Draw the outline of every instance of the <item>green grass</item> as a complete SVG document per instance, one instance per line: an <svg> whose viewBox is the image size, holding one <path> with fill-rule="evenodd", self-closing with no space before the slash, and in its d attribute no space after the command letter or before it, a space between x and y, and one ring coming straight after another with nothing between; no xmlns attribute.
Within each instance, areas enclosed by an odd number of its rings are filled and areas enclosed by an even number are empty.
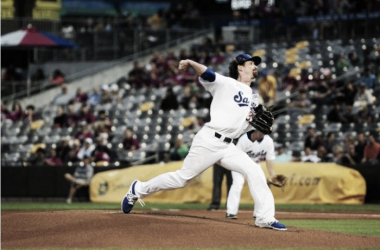
<svg viewBox="0 0 380 250"><path fill-rule="evenodd" d="M5 202L3 201L1 205L1 210L5 211L8 210L120 210L120 204L106 204L86 202L79 202L70 204L55 202ZM380 204L376 205L372 204L364 205L276 205L276 210L310 211L369 211L380 212ZM154 208L166 210L164 209L206 209L209 204L148 204L142 208L140 205L135 206L135 210L143 209L148 210ZM254 205L250 204L251 205L241 205L240 209L252 209ZM226 209L223 205L220 209Z"/></svg>
<svg viewBox="0 0 380 250"><path fill-rule="evenodd" d="M362 235L372 236L376 236L380 237L380 220L350 220L344 219L346 220L281 220L281 222L288 226L292 226L320 230L324 230L336 232L355 234Z"/></svg>

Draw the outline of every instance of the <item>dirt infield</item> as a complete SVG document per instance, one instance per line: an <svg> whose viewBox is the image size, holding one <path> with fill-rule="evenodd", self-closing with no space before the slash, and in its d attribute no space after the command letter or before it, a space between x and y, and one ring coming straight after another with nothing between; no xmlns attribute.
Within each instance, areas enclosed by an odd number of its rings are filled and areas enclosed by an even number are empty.
<svg viewBox="0 0 380 250"><path fill-rule="evenodd" d="M167 211L135 211L127 215L117 211L92 210L82 211L54 211L2 212L2 248L122 248L126 249L147 248L171 248L175 249L186 248L242 248L265 247L289 248L295 247L332 248L350 247L355 248L380 247L380 237L372 237L291 227L285 232L256 228L253 223L252 216L252 211L240 211L238 220L228 220L224 218L224 211L213 212L197 210ZM287 212L281 211L277 213L277 219L358 219L380 219L380 214L366 213L343 213L333 212L329 213L297 212Z"/></svg>

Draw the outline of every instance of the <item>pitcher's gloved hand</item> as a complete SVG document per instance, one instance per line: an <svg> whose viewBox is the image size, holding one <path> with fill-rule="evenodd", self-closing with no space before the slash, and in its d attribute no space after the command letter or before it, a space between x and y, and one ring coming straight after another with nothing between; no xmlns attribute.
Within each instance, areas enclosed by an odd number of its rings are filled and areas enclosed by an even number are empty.
<svg viewBox="0 0 380 250"><path fill-rule="evenodd" d="M253 113L249 120L249 123L255 128L264 134L271 134L272 130L272 126L274 121L274 117L272 113L266 109L263 105L260 104L252 109Z"/></svg>

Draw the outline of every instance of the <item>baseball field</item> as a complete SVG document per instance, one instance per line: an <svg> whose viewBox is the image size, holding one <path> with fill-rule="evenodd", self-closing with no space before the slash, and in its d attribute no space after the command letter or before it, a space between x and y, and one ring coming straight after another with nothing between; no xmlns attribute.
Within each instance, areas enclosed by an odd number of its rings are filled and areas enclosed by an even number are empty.
<svg viewBox="0 0 380 250"><path fill-rule="evenodd" d="M137 203L131 214L126 215L121 212L119 204L73 203L74 204L36 202L32 203L20 202L3 202L1 207L2 211L2 218L1 237L2 249L192 249L326 249L380 249L380 205L276 205L276 218L288 226L288 231L283 232L266 229L260 229L254 226L252 215L252 205L242 205L237 220L230 220L225 218L225 207L215 211L206 211L208 204L148 204L143 208Z"/></svg>

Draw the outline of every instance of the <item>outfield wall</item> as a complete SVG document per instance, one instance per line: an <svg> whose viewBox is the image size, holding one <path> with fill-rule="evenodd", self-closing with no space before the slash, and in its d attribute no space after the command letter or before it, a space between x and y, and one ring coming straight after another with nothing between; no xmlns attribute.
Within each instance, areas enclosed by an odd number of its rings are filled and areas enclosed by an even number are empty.
<svg viewBox="0 0 380 250"><path fill-rule="evenodd" d="M358 171L348 168L332 164L296 163L284 163L280 164L276 164L276 173L288 176L287 182L284 188L270 187L275 198L276 204L363 204L366 192L366 184L364 179ZM90 189L90 197L93 202L120 202L122 198L125 194L131 182L135 179L146 181L162 173L176 171L181 167L182 162L173 162L166 164L157 164L132 167L127 169L109 171L100 173L94 176L91 182ZM212 184L212 168L210 168L192 181L186 188L159 192L143 199L144 201L152 203L209 203L211 200ZM252 199L246 182L241 195L241 203L253 203ZM222 203L226 203L226 188L223 183L223 194ZM262 164L263 170L267 176L265 164Z"/></svg>

